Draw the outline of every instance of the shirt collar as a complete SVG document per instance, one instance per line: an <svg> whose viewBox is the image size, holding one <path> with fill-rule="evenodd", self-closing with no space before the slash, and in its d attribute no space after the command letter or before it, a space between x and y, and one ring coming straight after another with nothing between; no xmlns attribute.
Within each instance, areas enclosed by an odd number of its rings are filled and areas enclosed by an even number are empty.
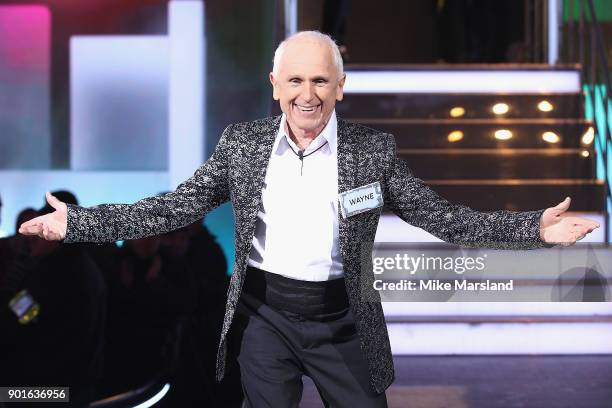
<svg viewBox="0 0 612 408"><path fill-rule="evenodd" d="M322 146L327 141L331 154L336 154L337 146L337 117L334 109L326 125L321 132L311 143L306 149L304 153L306 154ZM299 150L297 146L287 134L286 115L283 113L273 149L276 154L283 154L288 149L293 148L296 152ZM287 143L281 143L284 139Z"/></svg>

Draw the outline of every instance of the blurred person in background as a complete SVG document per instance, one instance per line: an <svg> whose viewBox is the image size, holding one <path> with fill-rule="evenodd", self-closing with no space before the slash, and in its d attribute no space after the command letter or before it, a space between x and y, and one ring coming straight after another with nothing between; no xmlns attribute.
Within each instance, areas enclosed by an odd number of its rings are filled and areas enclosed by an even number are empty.
<svg viewBox="0 0 612 408"><path fill-rule="evenodd" d="M195 310L184 322L181 345L181 368L176 374L180 377L175 385L181 391L182 403L188 402L194 405L208 405L229 407L241 405L242 395L239 372L234 361L234 369L230 370L222 383L215 382L216 347L220 339L229 282L226 257L216 240L201 219L185 227L162 235L162 253L169 253L184 258L194 273L197 292L197 300Z"/></svg>
<svg viewBox="0 0 612 408"><path fill-rule="evenodd" d="M322 32L329 35L331 38L335 39L344 62L347 63L350 57L346 43L346 33L347 21L350 14L351 4L351 0L325 0L323 10L323 17Z"/></svg>
<svg viewBox="0 0 612 408"><path fill-rule="evenodd" d="M0 385L40 386L70 386L70 402L63 405L74 407L87 406L96 396L96 384L103 374L103 345L106 302L106 289L104 281L97 267L80 245L71 246L43 240L36 237L21 237L17 249L8 263L0 280L0 304L9 305L13 299L25 297L29 304L27 312L33 319L24 321L17 311L7 307L0 307L0 325L2 332L0 343ZM30 208L22 212L19 217L25 219L33 216L44 215L53 210L49 205L34 214Z"/></svg>
<svg viewBox="0 0 612 408"><path fill-rule="evenodd" d="M161 251L162 237L150 237L125 241L118 255L117 268L108 275L109 294L108 325L106 341L107 353L107 369L105 374L104 387L107 394L117 393L140 387L152 380L155 376L167 374L173 371L178 359L180 336L184 318L194 310L196 298L195 285L192 273L187 264L180 257Z"/></svg>
<svg viewBox="0 0 612 408"><path fill-rule="evenodd" d="M0 281L2 278L3 272L15 255L21 253L27 241L23 235L16 233L14 235L0 239ZM25 208L18 215L16 223L16 232L21 224L34 218L40 214L34 208ZM1 207L1 199L0 201L0 209Z"/></svg>

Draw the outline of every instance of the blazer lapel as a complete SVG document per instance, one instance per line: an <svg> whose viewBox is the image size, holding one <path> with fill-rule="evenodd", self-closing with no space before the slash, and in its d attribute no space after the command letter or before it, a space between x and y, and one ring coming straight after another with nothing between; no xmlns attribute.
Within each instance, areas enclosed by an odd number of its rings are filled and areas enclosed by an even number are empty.
<svg viewBox="0 0 612 408"><path fill-rule="evenodd" d="M256 218L262 204L262 189L273 146L279 127L281 116L278 116L271 119L268 126L263 127L261 132L252 136L251 146L246 150L248 157L245 157L245 161L240 164L241 179L245 181L239 185L245 189L237 192L239 204L234 206L236 213L236 221L242 223L241 236L236 243L242 248L236 248L236 260L240 269L241 265L245 267L254 233ZM242 255L242 259L238 259L238 254Z"/></svg>
<svg viewBox="0 0 612 408"><path fill-rule="evenodd" d="M338 147L337 151L338 171L338 194L352 189L356 187L359 156L358 150L352 135L348 131L348 127L345 121L338 119ZM339 210L339 237L341 253L345 264L350 255L350 244L349 240L352 235L351 231L352 223L351 218L344 219Z"/></svg>
<svg viewBox="0 0 612 408"><path fill-rule="evenodd" d="M338 120L338 149L337 153L338 165L338 187L339 193L352 189L356 181L356 177L358 154L355 150L353 143L352 136L348 131L348 127L346 126L346 122L342 120Z"/></svg>

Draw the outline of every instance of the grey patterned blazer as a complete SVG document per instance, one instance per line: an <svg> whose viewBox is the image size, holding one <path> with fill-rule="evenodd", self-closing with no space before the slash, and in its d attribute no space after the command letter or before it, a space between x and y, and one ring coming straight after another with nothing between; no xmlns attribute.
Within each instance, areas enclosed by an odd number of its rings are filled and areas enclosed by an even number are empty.
<svg viewBox="0 0 612 408"><path fill-rule="evenodd" d="M186 181L173 192L141 200L133 204L104 205L88 208L69 205L66 242L109 242L125 239L133 239L164 233L194 222L222 203L231 200L235 218L235 241L236 257L229 290L217 361L217 378L223 378L227 348L227 333L230 328L245 276L258 211L261 205L261 189L280 120L278 116L251 122L231 125L226 128L212 156ZM381 183L386 208L408 223L423 228L445 241L466 246L485 246L499 248L533 248L543 246L539 233L539 221L542 211L516 213L505 211L482 213L444 200L413 175L404 162L397 157L394 137L359 125L338 120L338 187L342 192L377 181ZM363 265L361 251L370 247L374 239L381 208L339 220L340 247L343 260L346 286L365 358L369 366L371 385L375 391L382 392L390 385L394 376L390 347L381 303L364 300L361 292L373 278L373 273L361 273Z"/></svg>

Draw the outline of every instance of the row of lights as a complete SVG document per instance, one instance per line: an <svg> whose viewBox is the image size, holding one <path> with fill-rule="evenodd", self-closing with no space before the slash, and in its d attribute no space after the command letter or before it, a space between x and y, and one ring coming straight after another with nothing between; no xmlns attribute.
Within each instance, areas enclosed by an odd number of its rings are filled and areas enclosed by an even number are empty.
<svg viewBox="0 0 612 408"><path fill-rule="evenodd" d="M499 129L494 132L495 139L502 140L507 140L512 139L513 135L512 131L505 129ZM547 142L553 144L558 143L561 139L557 134L551 131L547 131L542 133L542 139ZM582 137L581 141L583 145L589 145L593 142L594 138L594 129L591 125L585 132ZM448 135L447 139L450 143L461 141L464 137L463 131L459 130L452 130Z"/></svg>
<svg viewBox="0 0 612 408"><path fill-rule="evenodd" d="M501 102L493 105L491 109L494 114L499 115L504 115L509 112L510 106L506 103ZM495 139L500 140L510 140L513 136L512 130L504 129L499 129L494 132ZM551 131L545 131L541 136L544 141L548 143L554 144L558 143L561 139L557 134ZM591 125L582 136L581 141L583 145L590 145L594 139L594 129ZM464 137L462 130L454 130L449 133L447 138L448 142L452 143L461 141ZM547 100L543 100L538 103L537 108L542 112L550 112L554 110L554 106ZM454 118L459 118L465 116L465 108L458 106L452 108L450 111L450 116ZM587 150L583 150L580 154L584 157L589 157L589 153Z"/></svg>
<svg viewBox="0 0 612 408"><path fill-rule="evenodd" d="M499 115L504 115L509 112L510 106L506 103L500 102L493 105L491 109L494 114ZM543 100L538 103L537 108L542 112L550 112L554 110L554 106L547 100ZM464 107L459 106L455 106L450 111L450 116L454 118L459 118L464 116L466 111Z"/></svg>
<svg viewBox="0 0 612 408"><path fill-rule="evenodd" d="M547 142L552 144L560 142L560 137L556 133L549 131L542 133L542 139ZM511 131L506 129L501 129L494 132L494 137L499 140L507 140L512 139L513 135ZM463 132L459 130L454 130L447 135L448 142L452 143L460 141L464 138ZM593 138L594 132L591 127L585 133L582 138L583 144L587 145L593 142ZM582 157L589 157L589 153L586 149L580 152ZM585 142L586 139L589 142Z"/></svg>
<svg viewBox="0 0 612 408"><path fill-rule="evenodd" d="M546 142L553 144L558 143L561 139L557 134L551 131L542 132L542 139ZM508 140L513 137L513 133L507 129L499 129L494 132L494 137L498 140ZM464 138L464 133L460 130L454 130L449 133L447 137L448 142L452 143L460 141ZM593 127L589 127L587 131L583 135L581 139L583 145L590 145L594 139L594 131ZM583 150L580 154L584 157L589 157L589 153L587 150Z"/></svg>

